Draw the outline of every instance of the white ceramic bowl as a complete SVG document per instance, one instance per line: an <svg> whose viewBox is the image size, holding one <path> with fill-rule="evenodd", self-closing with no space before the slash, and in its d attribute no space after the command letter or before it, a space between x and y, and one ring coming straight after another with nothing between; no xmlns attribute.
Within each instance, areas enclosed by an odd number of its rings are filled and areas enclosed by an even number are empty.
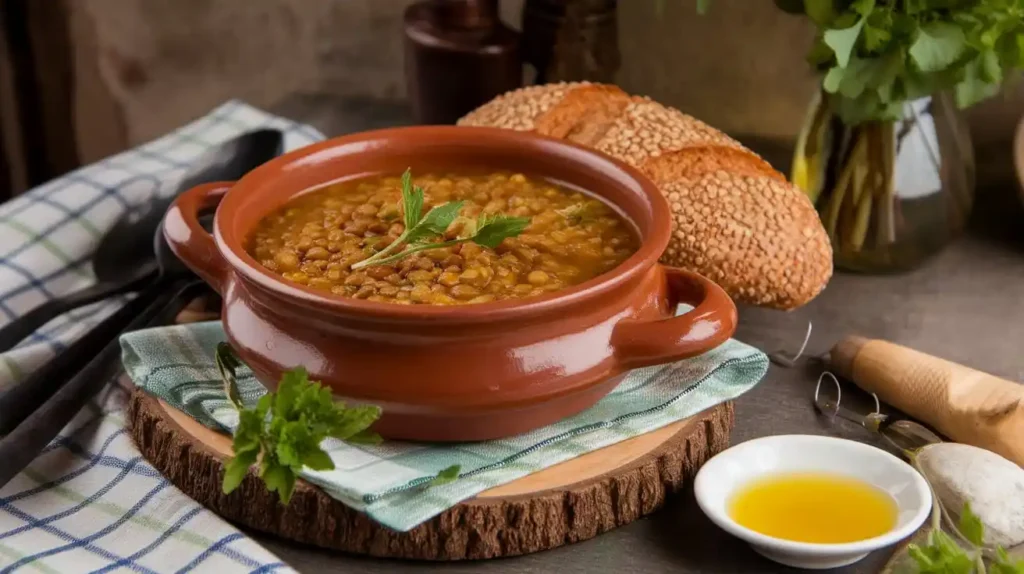
<svg viewBox="0 0 1024 574"><path fill-rule="evenodd" d="M755 551L772 560L790 566L808 569L823 569L844 566L858 561L872 551L892 545L914 533L928 517L932 507L931 491L923 477L907 463L880 449L857 442L829 437L806 435L783 435L756 439L736 445L711 458L697 474L694 484L696 499L703 512L718 526L750 544ZM728 504L737 490L755 479L777 474L792 472L818 472L838 474L861 480L886 492L895 500L899 511L895 528L882 535L857 542L835 544L804 543L781 539L761 534L738 524L728 514Z"/></svg>

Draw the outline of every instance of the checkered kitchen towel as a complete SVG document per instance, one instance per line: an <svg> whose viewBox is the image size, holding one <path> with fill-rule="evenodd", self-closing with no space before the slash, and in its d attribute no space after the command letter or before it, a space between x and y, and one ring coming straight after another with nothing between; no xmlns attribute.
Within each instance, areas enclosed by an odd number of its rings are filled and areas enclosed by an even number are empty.
<svg viewBox="0 0 1024 574"><path fill-rule="evenodd" d="M285 572L292 571L264 549L180 492L142 458L123 428L126 391L112 382L24 472L0 490L0 572L43 572L69 574L88 572ZM285 132L285 147L292 150L323 138L314 129L264 113L239 102L228 102L202 118L162 138L54 180L0 206L0 326L50 298L86 287L95 281L88 260L103 234L126 211L158 194L169 193L189 165L208 148L249 130L265 127L278 128ZM123 298L91 305L54 320L13 350L0 355L0 390L14 384L120 306Z"/></svg>
<svg viewBox="0 0 1024 574"><path fill-rule="evenodd" d="M712 352L672 364L635 370L607 396L589 410L541 429L507 439L473 443L428 445L389 441L377 446L352 446L330 438L323 444L337 467L331 471L304 470L303 477L346 505L366 512L370 517L395 530L406 531L481 491L516 479L552 465L653 430L695 414L750 390L764 375L769 361L761 351L732 339ZM238 425L237 413L224 394L214 357L216 344L226 339L219 321L148 329L121 336L125 369L138 386L174 405L207 426L228 433ZM243 399L251 406L267 391L248 373L238 381ZM423 484L453 463L461 466L461 475L455 482L423 489Z"/></svg>

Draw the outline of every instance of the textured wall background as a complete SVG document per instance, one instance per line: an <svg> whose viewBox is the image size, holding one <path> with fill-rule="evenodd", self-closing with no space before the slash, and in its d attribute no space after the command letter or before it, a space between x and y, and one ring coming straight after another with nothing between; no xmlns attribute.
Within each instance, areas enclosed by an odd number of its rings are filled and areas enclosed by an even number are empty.
<svg viewBox="0 0 1024 574"><path fill-rule="evenodd" d="M396 100L404 97L400 19L408 0L75 0L71 5L77 52L78 139L86 161L158 135L234 96L260 106L271 106L297 91ZM623 61L618 82L629 91L647 95L680 108L733 134L793 138L803 117L805 103L818 84L802 60L813 31L802 20L782 14L767 0L716 0L710 14L697 17L692 0L666 0L660 17L652 0L619 1L620 39ZM982 146L1009 140L1015 123L1024 109L1024 91L1019 84L1006 97L981 105L970 113L976 142ZM502 2L505 18L517 26L522 0Z"/></svg>

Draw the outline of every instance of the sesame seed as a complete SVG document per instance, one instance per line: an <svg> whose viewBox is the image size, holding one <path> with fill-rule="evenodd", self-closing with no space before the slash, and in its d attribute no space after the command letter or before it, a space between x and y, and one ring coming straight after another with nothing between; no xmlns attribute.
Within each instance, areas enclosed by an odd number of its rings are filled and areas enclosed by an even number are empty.
<svg viewBox="0 0 1024 574"><path fill-rule="evenodd" d="M697 271L719 283L734 299L747 303L789 309L805 304L822 290L832 275L832 248L815 210L807 197L755 154L721 132L688 115L644 97L633 97L617 117L596 119L580 114L580 125L600 120L603 133L592 146L640 169L653 179L670 202L673 230L669 244L661 258L663 263ZM462 118L458 125L487 126L533 132L541 119L556 109L570 91L590 84L586 81L526 87L501 95Z"/></svg>

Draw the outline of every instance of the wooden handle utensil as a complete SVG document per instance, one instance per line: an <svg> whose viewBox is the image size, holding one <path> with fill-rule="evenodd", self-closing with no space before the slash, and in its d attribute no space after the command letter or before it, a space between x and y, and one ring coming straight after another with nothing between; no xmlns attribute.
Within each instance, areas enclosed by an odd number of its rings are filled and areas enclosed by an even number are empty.
<svg viewBox="0 0 1024 574"><path fill-rule="evenodd" d="M990 375L965 366L886 341L853 336L840 340L830 352L831 371L852 381L863 390L874 393L883 401L928 424L954 441L989 449L1024 467L1024 385Z"/></svg>

